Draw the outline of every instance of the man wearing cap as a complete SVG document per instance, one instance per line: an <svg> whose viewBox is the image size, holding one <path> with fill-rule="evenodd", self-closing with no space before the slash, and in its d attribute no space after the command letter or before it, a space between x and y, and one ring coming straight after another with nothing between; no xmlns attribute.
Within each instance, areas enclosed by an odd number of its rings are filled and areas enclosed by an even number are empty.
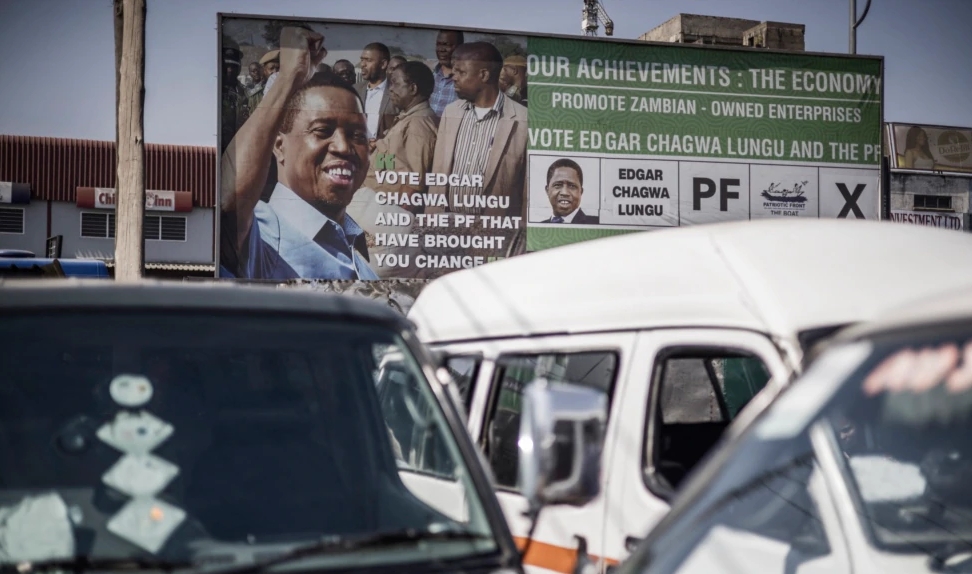
<svg viewBox="0 0 972 574"><path fill-rule="evenodd" d="M249 114L248 96L244 87L240 82L238 77L242 68L242 53L237 43L231 39L224 37L222 50L223 70L222 84L221 133L221 149L225 150L233 136L246 120Z"/></svg>
<svg viewBox="0 0 972 574"><path fill-rule="evenodd" d="M524 106L527 106L527 78L526 80L527 67L526 58L520 55L511 55L504 60L504 64L499 77L499 85L501 90L509 97Z"/></svg>
<svg viewBox="0 0 972 574"><path fill-rule="evenodd" d="M263 90L265 82L265 77L263 73L263 67L255 61L250 63L248 67L249 79L252 83L247 89L248 101L249 110L255 109L259 104L263 96Z"/></svg>
<svg viewBox="0 0 972 574"><path fill-rule="evenodd" d="M267 77L262 94L266 95L276 78L279 70L279 50L273 50L268 52L259 60L264 69L264 75Z"/></svg>

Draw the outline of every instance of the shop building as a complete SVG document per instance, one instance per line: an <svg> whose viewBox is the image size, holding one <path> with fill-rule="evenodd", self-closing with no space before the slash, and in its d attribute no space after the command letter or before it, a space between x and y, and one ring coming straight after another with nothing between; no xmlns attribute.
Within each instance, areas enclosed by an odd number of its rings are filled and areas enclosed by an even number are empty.
<svg viewBox="0 0 972 574"><path fill-rule="evenodd" d="M972 151L972 129L941 126L890 123L885 126L885 151L889 158L890 174L890 219L904 223L932 226L968 232L972 230Z"/></svg>
<svg viewBox="0 0 972 574"><path fill-rule="evenodd" d="M0 249L24 249L43 256L48 238L60 236L61 258L102 258L112 268L114 255L116 155L114 142L25 136L0 135ZM214 221L216 156L214 147L145 144L146 207L144 224L146 275L165 276L214 276Z"/></svg>

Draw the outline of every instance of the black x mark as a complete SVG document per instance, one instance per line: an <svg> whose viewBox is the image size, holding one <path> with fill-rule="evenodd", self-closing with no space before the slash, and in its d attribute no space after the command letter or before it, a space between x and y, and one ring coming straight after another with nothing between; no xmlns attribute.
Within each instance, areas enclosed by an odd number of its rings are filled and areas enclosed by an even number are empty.
<svg viewBox="0 0 972 574"><path fill-rule="evenodd" d="M857 219L866 219L863 213L857 204L857 202L866 187L866 184L858 184L852 194L844 183L836 183L838 188L845 201L845 205L837 216L839 218L846 218L851 210Z"/></svg>

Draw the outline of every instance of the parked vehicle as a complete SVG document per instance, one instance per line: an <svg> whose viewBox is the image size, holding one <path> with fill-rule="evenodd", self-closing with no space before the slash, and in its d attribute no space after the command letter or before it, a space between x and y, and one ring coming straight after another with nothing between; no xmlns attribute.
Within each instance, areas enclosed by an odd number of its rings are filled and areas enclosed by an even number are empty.
<svg viewBox="0 0 972 574"><path fill-rule="evenodd" d="M0 278L81 277L106 278L110 277L106 263L100 260L53 258L38 258L32 251L4 249L0 251Z"/></svg>
<svg viewBox="0 0 972 574"><path fill-rule="evenodd" d="M11 281L0 285L0 425L0 563L21 572L203 569L222 573L263 571L275 565L315 570L522 572L519 555L476 449L431 362L405 318L382 304L351 297L243 285L148 282L131 284L67 278L61 281ZM393 352L410 383L406 411L388 412L380 402L376 382L384 356ZM433 474L412 463L418 448L426 448L448 472Z"/></svg>
<svg viewBox="0 0 972 574"><path fill-rule="evenodd" d="M927 573L972 571L972 289L930 301L918 301L872 323L851 328L831 339L803 376L760 411L750 426L718 448L674 500L672 509L621 568L617 574L702 573L841 573L860 572Z"/></svg>
<svg viewBox="0 0 972 574"><path fill-rule="evenodd" d="M488 460L505 514L521 547L528 536L527 502L518 479L517 446L523 386L536 378L585 386L605 394L609 404L600 495L582 507L549 508L542 512L526 564L538 571L570 572L576 563L590 560L602 570L623 560L644 536L668 511L670 498L731 423L745 427L749 403L760 402L764 388L775 392L801 371L806 348L842 327L874 318L881 309L972 283L972 236L934 229L862 221L794 219L707 225L621 236L552 249L449 274L427 285L409 312L421 340L442 355L460 388L470 431Z"/></svg>

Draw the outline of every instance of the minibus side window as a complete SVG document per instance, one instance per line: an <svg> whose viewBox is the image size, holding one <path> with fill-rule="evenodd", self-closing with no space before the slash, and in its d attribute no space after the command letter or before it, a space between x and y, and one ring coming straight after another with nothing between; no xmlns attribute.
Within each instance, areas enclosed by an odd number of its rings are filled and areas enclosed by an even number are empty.
<svg viewBox="0 0 972 574"><path fill-rule="evenodd" d="M770 380L769 370L759 358L746 352L723 349L693 348L663 351L657 360L653 370L654 387L650 393L645 438L644 471L647 487L669 495L716 443L725 429L741 410Z"/></svg>

